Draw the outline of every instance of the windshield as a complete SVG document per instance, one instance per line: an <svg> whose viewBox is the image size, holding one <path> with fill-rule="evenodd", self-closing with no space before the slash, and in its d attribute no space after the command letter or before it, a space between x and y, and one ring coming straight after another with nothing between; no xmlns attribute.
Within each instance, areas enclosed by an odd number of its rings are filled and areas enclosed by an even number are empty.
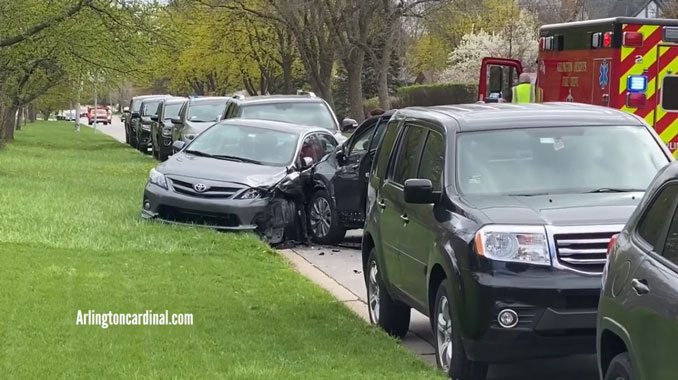
<svg viewBox="0 0 678 380"><path fill-rule="evenodd" d="M226 106L226 102L221 102L217 103L201 103L193 104L189 107L187 120L191 121L198 122L216 122L222 115L224 111Z"/></svg>
<svg viewBox="0 0 678 380"><path fill-rule="evenodd" d="M243 106L240 118L268 120L287 122L300 125L314 126L324 128L334 132L338 130L336 122L332 114L326 105L320 102L300 102L296 103L290 102L267 104L254 104Z"/></svg>
<svg viewBox="0 0 678 380"><path fill-rule="evenodd" d="M214 156L224 156L236 160L250 161L272 166L285 166L291 163L296 152L298 136L294 133L251 127L228 124L229 125L217 125L207 130L197 137L187 148L186 152Z"/></svg>
<svg viewBox="0 0 678 380"><path fill-rule="evenodd" d="M167 105L165 109L164 118L167 120L174 118L179 118L179 114L182 106L182 103L178 103L176 104L171 104Z"/></svg>
<svg viewBox="0 0 678 380"><path fill-rule="evenodd" d="M142 116L153 116L157 115L157 113L158 107L161 102L162 101L156 101L152 102L145 102L143 103Z"/></svg>
<svg viewBox="0 0 678 380"><path fill-rule="evenodd" d="M649 131L643 127L629 126L596 126L590 127L535 128L459 133L457 141L458 186L462 194L529 195L581 192L635 191L644 191L660 168L670 162Z"/></svg>

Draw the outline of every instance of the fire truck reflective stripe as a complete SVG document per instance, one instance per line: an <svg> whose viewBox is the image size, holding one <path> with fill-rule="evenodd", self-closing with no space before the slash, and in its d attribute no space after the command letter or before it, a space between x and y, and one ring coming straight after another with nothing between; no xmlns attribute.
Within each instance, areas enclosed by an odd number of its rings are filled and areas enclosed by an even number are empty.
<svg viewBox="0 0 678 380"><path fill-rule="evenodd" d="M678 113L667 113L657 122L656 129L663 141L668 142L674 139L678 134Z"/></svg>
<svg viewBox="0 0 678 380"><path fill-rule="evenodd" d="M645 40L648 36L649 36L656 32L659 27L658 26L646 25L644 26L636 24L632 24L630 25L626 25L623 29L623 33L628 32L636 32L638 31L643 34ZM632 53L637 49L633 47L626 47L622 46L621 53L621 60L623 61L627 59L631 53ZM643 45L645 45L645 41L644 41Z"/></svg>
<svg viewBox="0 0 678 380"><path fill-rule="evenodd" d="M645 118L647 122L654 126L655 122L655 119L649 117L655 110L649 107L659 103L661 95L661 93L657 93L657 89L656 82L657 78L662 78L669 73L667 72L671 69L675 71L678 67L678 49L669 49L667 48L659 50L665 52L660 59L658 66L661 70L658 76L656 66L651 68L648 72L648 76L652 78L648 86L648 90L646 94L648 97L648 108L634 111L636 112L630 111L641 117ZM657 108L658 111L656 120L660 120L666 112L659 106ZM661 133L662 129L657 129L657 133Z"/></svg>
<svg viewBox="0 0 678 380"><path fill-rule="evenodd" d="M664 52L668 49L671 54L666 54L662 57L667 56L673 57L673 60L671 62L664 64L665 61L660 60L660 64L661 70L657 77L661 81L668 74L669 70L674 72L678 72L678 49L674 48L670 49L667 47L661 47L660 51ZM657 106L657 120L661 120L667 113L661 106ZM656 102L659 102L661 98L661 91L655 95ZM653 92L656 91L656 86L653 85L652 90ZM661 133L661 130L658 130L658 133Z"/></svg>
<svg viewBox="0 0 678 380"><path fill-rule="evenodd" d="M656 51L647 54L647 59L644 59L643 66L648 68L647 76L648 78L648 89L646 95L650 98L654 93L656 89L656 77L662 78L667 72L670 67L674 67L676 60L678 57L678 49L670 49L667 47L661 47L659 52L660 56L658 65L656 65ZM626 82L628 76L620 77L620 95L625 92L627 83ZM660 68L661 72L657 74L657 67Z"/></svg>
<svg viewBox="0 0 678 380"><path fill-rule="evenodd" d="M643 68L649 67L648 63L654 63L656 60L656 52L655 48L662 38L662 29L658 26L651 26L651 29L646 29L651 31L651 34L647 35L643 32L645 39L643 47L637 48L622 48L622 56L626 49L631 50L631 52L627 54L626 58L621 61L619 72L623 74L619 78L620 82L620 95L626 90L626 82L628 75L637 75L642 74ZM637 63L636 60L638 56L642 57L642 63Z"/></svg>

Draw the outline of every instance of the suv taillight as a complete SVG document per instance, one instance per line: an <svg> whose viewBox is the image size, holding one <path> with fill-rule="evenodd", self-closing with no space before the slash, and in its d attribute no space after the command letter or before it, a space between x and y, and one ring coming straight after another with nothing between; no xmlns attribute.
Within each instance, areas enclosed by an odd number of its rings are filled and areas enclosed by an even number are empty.
<svg viewBox="0 0 678 380"><path fill-rule="evenodd" d="M612 236L608 244L607 251L607 256L609 257L610 254L619 235L620 234L616 234Z"/></svg>

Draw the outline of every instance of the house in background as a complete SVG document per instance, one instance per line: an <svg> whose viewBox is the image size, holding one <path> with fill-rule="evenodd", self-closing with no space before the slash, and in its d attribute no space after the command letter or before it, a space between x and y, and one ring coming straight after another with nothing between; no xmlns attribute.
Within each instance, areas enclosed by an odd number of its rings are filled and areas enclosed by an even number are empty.
<svg viewBox="0 0 678 380"><path fill-rule="evenodd" d="M628 17L651 18L661 17L664 0L563 0L563 6L569 7L572 11L573 16L572 21L577 21L615 17Z"/></svg>

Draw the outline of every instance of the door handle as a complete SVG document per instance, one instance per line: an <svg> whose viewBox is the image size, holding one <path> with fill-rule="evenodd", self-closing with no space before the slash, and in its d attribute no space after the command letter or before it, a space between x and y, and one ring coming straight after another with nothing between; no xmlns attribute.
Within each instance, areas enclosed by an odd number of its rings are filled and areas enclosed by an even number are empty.
<svg viewBox="0 0 678 380"><path fill-rule="evenodd" d="M649 293L650 289L648 285L646 280L634 279L631 281L631 285L637 295L644 295Z"/></svg>
<svg viewBox="0 0 678 380"><path fill-rule="evenodd" d="M409 223L409 219L406 214L401 214L403 215L400 215L401 220L406 224Z"/></svg>
<svg viewBox="0 0 678 380"><path fill-rule="evenodd" d="M382 200L377 201L377 204L383 211L386 207L386 205L382 198Z"/></svg>

